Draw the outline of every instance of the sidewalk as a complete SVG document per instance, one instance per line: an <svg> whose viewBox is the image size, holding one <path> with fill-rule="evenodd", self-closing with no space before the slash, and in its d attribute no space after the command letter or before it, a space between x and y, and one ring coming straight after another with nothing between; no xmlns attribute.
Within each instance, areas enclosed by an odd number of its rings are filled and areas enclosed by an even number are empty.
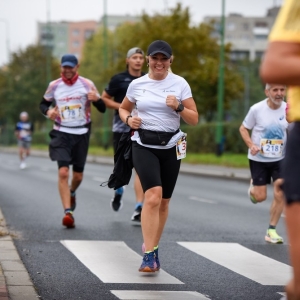
<svg viewBox="0 0 300 300"><path fill-rule="evenodd" d="M39 298L31 281L28 273L24 266L14 245L13 240L5 226L5 221L0 208L0 300L33 300ZM183 162L179 173L209 178L221 178L231 180L237 180L249 182L250 178L250 173L249 169L242 169L211 165L188 164ZM113 166L113 157L95 156L89 155L87 159L88 162L93 163L109 165ZM31 156L45 157L49 157L48 151L31 150ZM13 153L17 154L17 148L10 148L0 147L0 153Z"/></svg>

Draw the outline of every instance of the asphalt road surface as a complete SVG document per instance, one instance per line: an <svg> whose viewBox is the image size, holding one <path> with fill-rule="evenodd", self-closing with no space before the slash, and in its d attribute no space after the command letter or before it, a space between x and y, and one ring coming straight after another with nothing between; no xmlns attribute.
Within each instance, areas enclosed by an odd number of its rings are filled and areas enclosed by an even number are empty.
<svg viewBox="0 0 300 300"><path fill-rule="evenodd" d="M268 200L261 204L253 205L247 197L247 184L242 182L185 175L180 175L170 206L169 217L159 248L159 253L162 269L154 274L138 273L142 258L141 248L142 242L141 227L134 224L130 219L134 209L135 201L132 181L125 189L123 209L116 214L109 205L114 192L106 187L99 187L100 183L106 181L112 171L112 166L87 163L83 182L77 193L77 207L74 214L76 223L76 229L66 229L61 224L63 212L57 188L57 164L46 158L30 157L28 161L28 169L20 170L17 155L0 153L0 206L10 232L14 234L14 242L18 251L38 293L43 300L103 300L122 299L137 300L148 299L180 300L205 299L272 300L281 299L284 287L291 275L291 269L288 257L288 244L284 223L284 213L277 227L278 232L286 242L282 245L267 244L263 239L269 222L269 210L272 198L270 188Z"/></svg>

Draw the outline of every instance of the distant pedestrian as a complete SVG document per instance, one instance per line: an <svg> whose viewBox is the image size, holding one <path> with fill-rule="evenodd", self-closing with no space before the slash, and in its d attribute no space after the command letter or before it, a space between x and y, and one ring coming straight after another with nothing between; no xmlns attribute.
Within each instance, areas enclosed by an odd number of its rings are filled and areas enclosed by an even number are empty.
<svg viewBox="0 0 300 300"><path fill-rule="evenodd" d="M286 104L284 100L287 88L283 85L267 84L265 89L266 99L255 104L251 107L240 128L240 133L244 141L248 148L248 157L250 166L251 178L250 186L248 192L250 199L254 204L262 202L267 199L267 184L270 184L272 178L274 186L274 198L270 210L270 222L265 237L265 241L277 244L283 243L283 238L277 234L276 227L284 207L284 196L281 187L282 181L281 162L284 158L287 135L287 131L288 123L285 116ZM249 133L252 129L251 138Z"/></svg>
<svg viewBox="0 0 300 300"><path fill-rule="evenodd" d="M101 96L107 107L115 110L113 121L113 141L114 153L116 153L119 141L124 132L129 132L130 127L123 123L120 118L118 108L119 110L120 105L126 94L129 83L145 74L141 71L145 60L143 50L137 47L135 47L128 50L126 57L126 61L127 69L123 72L117 74L112 77L108 85L103 92ZM136 174L134 181L134 187L136 199L136 203L133 215L132 214L131 221L140 222L144 195L138 174ZM113 199L111 201L111 206L114 211L119 211L122 207L123 202L122 198L124 191L124 187L116 189Z"/></svg>
<svg viewBox="0 0 300 300"><path fill-rule="evenodd" d="M105 112L105 105L100 96L93 82L86 78L79 76L78 72L79 64L77 59L74 55L66 54L61 58L61 78L52 81L49 85L40 104L40 109L43 114L54 121L53 129L49 134L51 138L49 150L51 160L57 161L58 167L58 187L65 215L62 220L62 224L68 228L75 228L75 223L73 213L76 207L76 191L83 179L83 175L89 144L91 125L91 102L101 112ZM68 167L73 164L73 175L69 184L70 171ZM56 107L50 107L54 102Z"/></svg>
<svg viewBox="0 0 300 300"><path fill-rule="evenodd" d="M144 253L143 261L139 269L140 272L154 272L160 270L160 264L158 256L158 246L168 215L169 203L178 177L181 161L185 157L186 149L186 135L179 129L181 117L189 125L196 125L198 121L198 112L189 85L185 79L168 71L173 59L171 46L166 41L156 40L149 45L146 58L149 66L149 73L131 82L128 88L126 95L119 109L120 119L132 129L134 133L131 138L132 142L132 153L133 165L140 179L145 196L141 219L142 232L144 241L142 248ZM135 107L138 113L131 114ZM180 147L176 147L180 143Z"/></svg>
<svg viewBox="0 0 300 300"><path fill-rule="evenodd" d="M270 35L270 42L261 65L261 76L264 81L270 81L276 83L280 82L288 85L288 120L292 123L292 127L289 131L286 156L283 163L283 177L284 181L283 188L286 200L285 214L286 218L287 231L290 244L290 260L293 267L293 275L286 287L287 300L300 300L300 55L300 0L285 0Z"/></svg>
<svg viewBox="0 0 300 300"><path fill-rule="evenodd" d="M25 169L27 165L26 164L26 159L29 157L32 138L32 134L34 130L34 128L33 123L30 122L28 113L24 111L25 112L21 112L20 117L20 121L16 123L15 130L15 134L17 138L18 142L19 155L20 161L20 169Z"/></svg>

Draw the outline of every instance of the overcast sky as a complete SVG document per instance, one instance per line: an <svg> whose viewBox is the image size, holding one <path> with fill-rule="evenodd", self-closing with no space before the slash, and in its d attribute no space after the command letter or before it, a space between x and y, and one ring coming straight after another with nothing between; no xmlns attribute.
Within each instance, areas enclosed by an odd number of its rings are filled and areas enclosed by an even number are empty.
<svg viewBox="0 0 300 300"><path fill-rule="evenodd" d="M104 6L104 0L0 0L0 66L7 62L8 57L7 52L7 43L11 51L16 51L21 48L24 49L30 44L36 43L37 38L37 22L47 22L47 7L51 7L49 8L50 21L68 21L99 20L103 16ZM221 15L221 10L222 0L122 0L106 0L107 6L107 14L122 15L126 14L133 15L139 15L143 10L149 14L156 12L162 13L169 8L174 8L178 2L182 3L184 7L189 7L193 23L200 23L206 15ZM265 16L267 9L276 5L281 5L284 0L226 0L225 13L240 13L246 16Z"/></svg>

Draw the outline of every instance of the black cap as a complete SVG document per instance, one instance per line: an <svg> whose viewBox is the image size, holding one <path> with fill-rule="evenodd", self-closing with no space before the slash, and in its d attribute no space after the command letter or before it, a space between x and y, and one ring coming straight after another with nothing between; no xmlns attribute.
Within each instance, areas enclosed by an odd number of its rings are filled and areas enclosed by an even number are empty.
<svg viewBox="0 0 300 300"><path fill-rule="evenodd" d="M147 55L151 55L149 56L156 55L154 54L160 53L164 54L167 58L170 58L172 55L172 49L170 45L166 42L162 40L157 40L153 42L149 45L147 52Z"/></svg>
<svg viewBox="0 0 300 300"><path fill-rule="evenodd" d="M61 65L62 67L67 66L74 68L77 64L78 66L78 61L75 55L71 54L65 54L67 55L63 55L61 59Z"/></svg>

